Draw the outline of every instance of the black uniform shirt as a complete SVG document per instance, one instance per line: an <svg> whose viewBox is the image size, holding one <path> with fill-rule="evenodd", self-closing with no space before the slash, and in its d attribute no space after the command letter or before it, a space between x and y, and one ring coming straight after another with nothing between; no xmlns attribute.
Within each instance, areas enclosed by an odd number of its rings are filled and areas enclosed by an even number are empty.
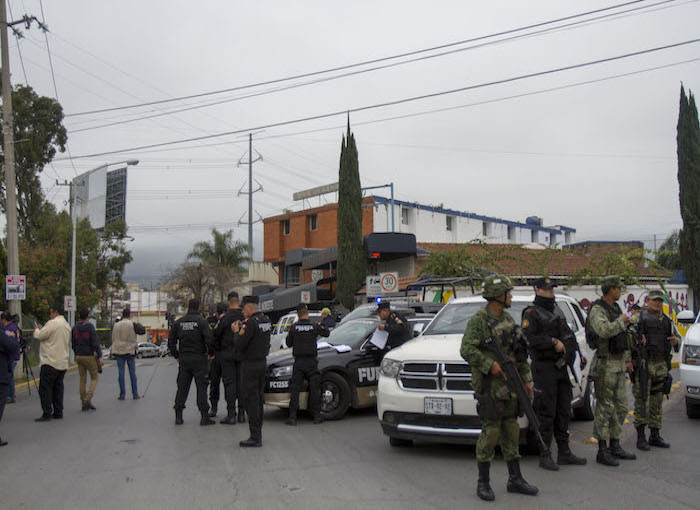
<svg viewBox="0 0 700 510"><path fill-rule="evenodd" d="M235 338L234 348L241 361L264 361L270 349L271 322L269 318L261 312L257 312L244 322Z"/></svg>
<svg viewBox="0 0 700 510"><path fill-rule="evenodd" d="M214 355L214 349L212 333L208 323L199 312L188 312L185 316L179 319L173 324L168 341L169 350L176 359L181 356L197 356Z"/></svg>
<svg viewBox="0 0 700 510"><path fill-rule="evenodd" d="M234 343L236 334L231 330L231 325L237 321L244 321L245 319L240 308L228 309L226 314L220 319L213 333L217 350L237 360L234 350Z"/></svg>
<svg viewBox="0 0 700 510"><path fill-rule="evenodd" d="M391 312L385 322L385 330L389 335L387 342L387 348L392 349L401 345L412 338L412 330L409 324L404 317L394 312Z"/></svg>
<svg viewBox="0 0 700 510"><path fill-rule="evenodd" d="M293 348L293 353L294 357L317 357L317 340L319 336L328 337L330 333L328 329L321 324L314 324L309 318L301 319L291 326L287 338L287 345Z"/></svg>
<svg viewBox="0 0 700 510"><path fill-rule="evenodd" d="M560 309L555 305L551 311L538 303L536 298L535 303L524 310L522 316L522 328L527 338L529 354L533 361L549 360L554 361L561 355L555 351L552 338L556 338L564 344L566 350L567 362L572 362L578 347L575 335L568 325Z"/></svg>

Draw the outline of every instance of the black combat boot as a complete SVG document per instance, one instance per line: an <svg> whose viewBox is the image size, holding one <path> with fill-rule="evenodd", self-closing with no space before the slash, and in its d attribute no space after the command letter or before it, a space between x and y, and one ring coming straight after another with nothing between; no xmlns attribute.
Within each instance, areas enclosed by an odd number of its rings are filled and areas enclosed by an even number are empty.
<svg viewBox="0 0 700 510"><path fill-rule="evenodd" d="M262 443L261 439L256 439L251 436L250 438L244 441L240 441L239 443L240 447L261 447Z"/></svg>
<svg viewBox="0 0 700 510"><path fill-rule="evenodd" d="M637 433L637 441L636 446L639 450L646 451L650 451L650 446L646 439L645 430L645 425L640 425L636 427Z"/></svg>
<svg viewBox="0 0 700 510"><path fill-rule="evenodd" d="M8 444L5 440L4 442L0 437L0 447L5 446Z"/></svg>
<svg viewBox="0 0 700 510"><path fill-rule="evenodd" d="M559 467L553 460L550 453L540 455L539 466L546 470L554 471L558 471Z"/></svg>
<svg viewBox="0 0 700 510"><path fill-rule="evenodd" d="M635 460L636 456L634 453L625 451L621 446L618 439L610 439L610 445L609 450L610 454L617 458L625 460Z"/></svg>
<svg viewBox="0 0 700 510"><path fill-rule="evenodd" d="M530 485L523 478L520 471L519 461L516 460L507 462L509 474L507 485L507 491L513 493L518 493L528 495L536 495L538 492L538 488Z"/></svg>
<svg viewBox="0 0 700 510"><path fill-rule="evenodd" d="M477 494L480 499L487 501L494 501L495 496L490 485L490 462L478 462L478 470L479 472L477 486Z"/></svg>
<svg viewBox="0 0 700 510"><path fill-rule="evenodd" d="M320 424L324 422L323 417L319 414L313 417L313 424Z"/></svg>
<svg viewBox="0 0 700 510"><path fill-rule="evenodd" d="M558 442L558 456L557 463L560 465L584 465L588 462L586 458L579 457L575 455L571 452L570 447L568 442Z"/></svg>
<svg viewBox="0 0 700 510"><path fill-rule="evenodd" d="M175 425L182 425L183 423L183 421L182 410L176 410L175 413L176 416L175 421Z"/></svg>
<svg viewBox="0 0 700 510"><path fill-rule="evenodd" d="M201 414L200 426L206 426L215 424L216 422L213 420L208 416L208 412L206 412Z"/></svg>
<svg viewBox="0 0 700 510"><path fill-rule="evenodd" d="M219 422L222 424L235 425L236 423L236 414L235 410L229 410L226 417Z"/></svg>
<svg viewBox="0 0 700 510"><path fill-rule="evenodd" d="M598 447L598 451L596 459L597 463L609 466L619 466L619 462L609 451L605 440L599 440Z"/></svg>
<svg viewBox="0 0 700 510"><path fill-rule="evenodd" d="M650 432L650 437L648 443L651 447L652 446L663 448L670 448L670 443L664 441L662 437L659 434L659 429L654 428L650 428L651 434Z"/></svg>
<svg viewBox="0 0 700 510"><path fill-rule="evenodd" d="M292 426L296 426L297 424L297 420L296 416L293 416L291 414L285 422L286 425Z"/></svg>
<svg viewBox="0 0 700 510"><path fill-rule="evenodd" d="M208 415L212 418L216 416L218 411L218 408L216 404L212 404Z"/></svg>

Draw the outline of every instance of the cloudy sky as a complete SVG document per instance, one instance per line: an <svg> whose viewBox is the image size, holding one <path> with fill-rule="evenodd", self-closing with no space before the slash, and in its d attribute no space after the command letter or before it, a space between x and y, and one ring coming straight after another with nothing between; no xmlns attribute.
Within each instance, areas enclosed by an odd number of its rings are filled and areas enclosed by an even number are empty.
<svg viewBox="0 0 700 510"><path fill-rule="evenodd" d="M360 1L345 3L331 1L187 2L178 0L122 1L95 0L48 2L43 4L51 61L44 34L33 27L19 43L11 37L12 83L29 83L40 94L59 98L66 114L70 154L62 154L43 174L48 199L64 208L68 189L53 185L57 177L67 179L102 164L138 157L140 164L129 169L127 216L135 260L126 273L131 280L157 283L163 265L180 262L193 243L209 237L208 227L233 228L236 237L246 242L247 198L237 193L247 180L247 131L254 130L254 150L263 157L253 169L262 192L255 194L256 219L298 206L291 199L292 192L336 181L340 146L346 118L342 115L271 126L348 110L358 145L362 183L366 186L395 182L397 198L522 221L531 214L543 217L545 223L577 227L577 240L641 240L650 245L680 226L675 138L680 85L700 91L700 43L691 43L623 58L616 57L699 39L700 2L692 0L592 1ZM42 19L40 0L9 0L13 20L28 12ZM256 257L261 255L261 224L255 230ZM319 74L310 74L373 60L377 62ZM579 17L575 15L617 5L621 7ZM561 70L599 60L607 62Z"/></svg>

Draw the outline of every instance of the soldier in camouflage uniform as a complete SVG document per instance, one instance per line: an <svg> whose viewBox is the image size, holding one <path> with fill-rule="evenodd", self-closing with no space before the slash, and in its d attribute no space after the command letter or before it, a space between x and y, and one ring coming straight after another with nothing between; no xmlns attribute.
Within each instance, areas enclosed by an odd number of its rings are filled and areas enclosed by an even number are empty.
<svg viewBox="0 0 700 510"><path fill-rule="evenodd" d="M601 286L603 297L594 302L590 310L587 325L587 337L590 344L597 344L597 351L590 372L593 376L595 384L595 393L597 400L594 421L594 434L598 441L599 448L596 461L604 465L619 466L618 459L635 460L635 454L622 449L619 442L621 436L623 420L627 412L627 400L625 378L625 371L632 373L632 367L627 326L630 320L621 310L617 303L624 287L620 277L615 275L608 275L602 279Z"/></svg>
<svg viewBox="0 0 700 510"><path fill-rule="evenodd" d="M635 328L634 343L632 347L632 357L636 375L633 387L635 405L634 424L638 435L637 448L644 451L650 450L650 445L663 448L669 448L670 444L664 441L659 434L662 423L662 408L664 385L671 366L671 346L678 350L679 341L673 333L671 321L663 312L663 293L659 290L651 290L647 299L647 306L635 319ZM638 361L638 350L641 343L646 346L648 357L648 373L646 395L642 395L640 384ZM650 431L650 436L647 442L645 428L648 424Z"/></svg>
<svg viewBox="0 0 700 510"><path fill-rule="evenodd" d="M507 356L515 362L526 389L531 398L533 394L532 378L525 345L517 340L515 335L516 323L505 310L511 305L511 290L513 286L509 279L502 275L489 275L484 282L482 295L488 301L487 305L469 320L462 340L461 355L470 364L472 371L472 384L478 400L477 408L481 422L481 431L476 448L479 473L477 488L477 494L481 499L490 501L495 499L490 483L490 464L494 457L495 448L499 443L510 472L507 487L508 492L536 495L539 489L528 484L521 475L519 464L519 426L517 422L518 404L517 396L508 389L503 370L490 350L484 347L483 341L492 337L500 342Z"/></svg>

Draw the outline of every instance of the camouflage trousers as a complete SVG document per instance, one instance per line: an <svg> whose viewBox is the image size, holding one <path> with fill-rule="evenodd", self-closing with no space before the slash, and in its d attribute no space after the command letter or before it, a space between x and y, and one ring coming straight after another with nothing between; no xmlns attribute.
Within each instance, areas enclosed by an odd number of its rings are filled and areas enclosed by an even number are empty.
<svg viewBox="0 0 700 510"><path fill-rule="evenodd" d="M476 457L478 462L491 462L495 454L495 447L500 444L503 456L506 461L519 460L519 437L520 431L519 426L516 420L518 403L516 398L505 401L504 418L497 420L481 420L481 433L477 442L476 449Z"/></svg>
<svg viewBox="0 0 700 510"><path fill-rule="evenodd" d="M621 436L622 426L628 410L626 391L625 372L619 370L619 364L615 363L608 365L600 360L596 368L595 379L595 388L596 404L594 420L594 436L599 440L606 440L610 439L619 440Z"/></svg>
<svg viewBox="0 0 700 510"><path fill-rule="evenodd" d="M633 389L635 409L634 423L635 427L647 425L651 428L660 429L662 425L662 415L663 391L664 381L668 371L667 365L665 360L649 360L649 373L646 400L643 400L639 385L639 377L637 377Z"/></svg>

